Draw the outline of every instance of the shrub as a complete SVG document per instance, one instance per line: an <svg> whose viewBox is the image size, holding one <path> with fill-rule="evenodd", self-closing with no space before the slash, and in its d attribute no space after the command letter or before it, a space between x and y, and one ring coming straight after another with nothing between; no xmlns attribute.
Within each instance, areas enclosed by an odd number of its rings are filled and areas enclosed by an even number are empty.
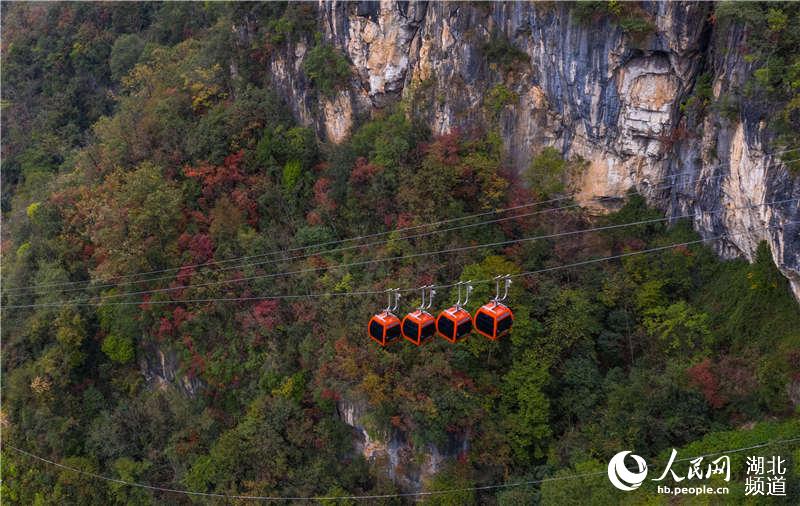
<svg viewBox="0 0 800 506"><path fill-rule="evenodd" d="M739 117L740 109L739 97L731 94L727 94L721 96L713 105L713 109L719 113L719 115L727 119L732 122L736 122Z"/></svg>
<svg viewBox="0 0 800 506"><path fill-rule="evenodd" d="M585 161L580 159L566 160L555 147L546 147L533 160L524 175L530 186L544 195L548 195L563 192L569 180L585 167Z"/></svg>
<svg viewBox="0 0 800 506"><path fill-rule="evenodd" d="M794 3L721 2L716 8L718 44L723 45L726 41L721 38L731 31L727 29L733 24L743 25L746 29L747 37L744 58L751 67L752 77L744 84L745 96L756 100L769 118L768 126L775 135L775 145L787 149L797 147L797 132L800 127L800 116L798 112L800 101L800 57L797 53L797 47L800 41L800 4Z"/></svg>
<svg viewBox="0 0 800 506"><path fill-rule="evenodd" d="M38 212L41 207L41 203L39 202L32 202L26 209L26 213L29 219L32 220L35 218Z"/></svg>
<svg viewBox="0 0 800 506"><path fill-rule="evenodd" d="M489 110L496 115L500 113L503 108L514 103L519 99L518 95L502 83L499 83L490 89L485 99L485 103Z"/></svg>
<svg viewBox="0 0 800 506"><path fill-rule="evenodd" d="M630 15L620 18L618 22L620 27L626 33L632 36L636 40L640 40L644 38L655 31L655 26L646 18L633 15L633 16Z"/></svg>
<svg viewBox="0 0 800 506"><path fill-rule="evenodd" d="M297 160L290 160L283 166L283 175L282 179L284 190L290 192L294 190L302 174L302 164Z"/></svg>
<svg viewBox="0 0 800 506"><path fill-rule="evenodd" d="M497 66L504 71L519 70L523 65L527 65L531 62L528 54L516 47L502 34L495 34L483 47L483 52L489 64Z"/></svg>
<svg viewBox="0 0 800 506"><path fill-rule="evenodd" d="M275 166L282 167L291 162L298 162L303 169L309 169L316 160L318 152L315 134L311 129L300 127L285 128L281 126L265 129L263 136L256 146L255 154L257 163L268 167Z"/></svg>
<svg viewBox="0 0 800 506"><path fill-rule="evenodd" d="M16 257L19 258L24 258L30 250L31 246L30 242L23 242L18 248L16 252Z"/></svg>
<svg viewBox="0 0 800 506"><path fill-rule="evenodd" d="M708 73L704 73L697 78L692 95L685 100L680 106L681 112L694 121L699 122L705 114L707 106L710 104L713 97L712 82L712 76Z"/></svg>
<svg viewBox="0 0 800 506"><path fill-rule="evenodd" d="M585 25L601 20L608 16L627 34L637 41L641 40L655 31L655 26L650 20L648 14L633 2L628 2L624 9L622 2L614 0L607 1L578 1L573 4L573 13L578 22Z"/></svg>
<svg viewBox="0 0 800 506"><path fill-rule="evenodd" d="M124 364L130 362L134 356L134 350L133 345L130 339L121 337L111 334L104 339L101 348L104 353L113 361L120 364Z"/></svg>
<svg viewBox="0 0 800 506"><path fill-rule="evenodd" d="M315 6L311 2L285 3L285 9L280 17L269 21L266 27L267 37L268 42L277 45L289 41L295 42L301 35L313 32L317 22Z"/></svg>
<svg viewBox="0 0 800 506"><path fill-rule="evenodd" d="M322 93L329 96L333 94L337 89L345 85L350 74L350 65L344 56L335 47L325 44L318 44L308 52L303 62L303 69L315 87Z"/></svg>
<svg viewBox="0 0 800 506"><path fill-rule="evenodd" d="M299 228L295 236L295 239L298 245L306 245L317 244L331 241L334 237L333 232L327 227L317 225L319 226L308 226Z"/></svg>
<svg viewBox="0 0 800 506"><path fill-rule="evenodd" d="M119 80L129 72L139 60L145 46L145 42L137 34L124 34L117 38L112 48L109 63L111 74L114 79Z"/></svg>

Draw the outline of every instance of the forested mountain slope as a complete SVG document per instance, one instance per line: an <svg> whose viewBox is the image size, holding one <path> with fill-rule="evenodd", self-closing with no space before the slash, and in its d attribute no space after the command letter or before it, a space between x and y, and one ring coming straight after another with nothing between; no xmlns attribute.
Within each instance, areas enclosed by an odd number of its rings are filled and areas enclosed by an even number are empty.
<svg viewBox="0 0 800 506"><path fill-rule="evenodd" d="M14 448L108 478L204 493L267 496L343 496L462 489L596 472L587 478L429 496L431 504L642 503L661 500L652 486L626 495L610 487L604 475L607 459L623 449L663 463L674 446L686 457L800 435L800 312L786 277L797 267L797 187L791 161L776 164L772 153L797 147L797 4L750 4L745 10L711 5L646 3L627 14L610 2L572 5L224 3L3 3L2 494L10 504L143 504L236 503L234 499L182 495L109 483L34 460ZM439 338L419 348L403 342L382 350L366 337L365 322L386 303L383 290L546 270L515 279L508 299L516 317L512 334L495 343L474 334L456 345ZM598 65L598 41L669 81L658 132L644 135L625 120L650 109L631 107L625 94L600 104L612 91L604 69L587 71L568 59L577 52ZM800 501L797 444L751 451L788 459L787 502ZM733 457L733 498L742 499L744 453ZM706 51L721 37L748 38L725 54ZM479 284L467 306L471 312L493 295L493 286ZM689 170L702 187L677 187L669 176ZM600 84L576 90L555 68ZM566 264L656 249L662 250L563 269ZM453 291L442 290L434 302L438 310L456 301ZM747 62L734 79L724 62L735 57ZM720 260L737 245L751 259ZM663 220L700 209L703 220ZM626 174L597 173L603 159ZM482 217L431 227L430 223L476 214ZM558 25L570 27L561 42L549 38ZM741 162L707 153L712 143ZM720 98L737 85L736 108ZM632 86L662 89L661 77ZM412 499L395 497L371 501L399 505ZM642 129L655 128L649 115L636 120ZM403 302L403 312L418 304L412 292Z"/></svg>

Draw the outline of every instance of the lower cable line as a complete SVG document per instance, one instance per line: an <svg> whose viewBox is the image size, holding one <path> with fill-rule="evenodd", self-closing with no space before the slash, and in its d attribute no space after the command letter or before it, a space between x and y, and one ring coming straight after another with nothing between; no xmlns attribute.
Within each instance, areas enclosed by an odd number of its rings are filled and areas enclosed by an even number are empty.
<svg viewBox="0 0 800 506"><path fill-rule="evenodd" d="M84 290L94 283L93 288L141 284L163 279L171 279L173 275L110 283L114 280L120 280L153 274L170 272L174 273L186 268L206 267L267 257L282 256L288 253L307 251L303 255L286 258L279 258L223 267L218 270L238 269L246 266L270 264L332 252L356 249L367 245L356 245L307 253L308 250L326 246L359 241L422 228L433 227L479 217L524 209L543 204L556 203L572 199L575 194L571 194L552 199L534 202L457 217L369 234L324 242L300 247L296 247L247 256L217 260L201 263L108 277L100 279L41 284L6 288L1 289L3 294L40 288L67 286L72 288L63 288L56 291L67 292ZM692 172L684 172L667 176L659 180L659 182L681 180L670 184L647 187L646 191L653 192L726 177L728 173L704 176L689 180L682 177ZM443 230L437 230L405 237L407 239L442 233L463 228L478 226L571 208L580 207L580 203L521 214L517 216L458 226ZM722 163L705 168L706 170L721 167ZM774 153L777 154L799 150L798 148ZM389 241L378 241L371 244L385 243ZM78 287L75 285L87 285Z"/></svg>
<svg viewBox="0 0 800 506"><path fill-rule="evenodd" d="M342 296L359 296L385 294L387 290L365 290L363 291L331 292L323 292L300 294L290 294L244 297L227 297L201 298L174 300L101 302L73 301L11 306L4 306L3 309L18 308L47 307L61 307L66 305L87 306L128 305L150 305L219 302L234 302L293 299L309 299ZM791 221L780 225L767 226L734 233L728 233L712 237L704 238L608 256L589 259L572 263L523 272L510 275L511 278L524 277L608 261L646 254L659 252L675 248L720 240L757 231L773 229L788 225L798 224L800 221ZM436 289L443 289L455 287L457 283L430 285ZM496 279L472 280L473 285L492 283ZM399 289L404 293L419 291L419 287Z"/></svg>
<svg viewBox="0 0 800 506"><path fill-rule="evenodd" d="M569 194L561 197L492 210L410 226L387 230L380 232L334 240L298 247L286 248L258 254L212 261L169 268L127 274L92 280L88 280L41 284L8 288L3 288L2 293L6 293L37 288L42 288L64 286L72 286L80 284L90 284L94 282L105 283L120 279L128 279L133 277L170 272L176 272L186 268L197 268L243 261L252 259L284 255L288 253L308 250L325 246L357 241L423 228L432 227L480 217L525 209L539 205L559 202L572 199L575 195ZM119 283L112 283L108 286L115 286L127 284L135 284L166 278L160 277ZM559 208L544 209L545 213ZM325 249L315 253L326 253ZM97 285L94 287L101 287L106 285ZM262 263L272 263L272 261L267 261ZM63 291L71 291L74 289L68 289ZM77 290L86 288L82 287Z"/></svg>
<svg viewBox="0 0 800 506"><path fill-rule="evenodd" d="M442 490L388 494L337 496L266 496L231 494L193 491L159 486L127 481L83 470L41 457L6 443L4 447L35 460L72 472L107 482L159 492L178 494L192 496L261 501L328 501L351 500L369 500L408 497L423 497L452 494L464 492L494 490L527 486L557 481L564 481L596 476L605 475L606 471L600 471L552 477L508 483ZM690 461L695 459L719 455L724 455L773 446L783 445L800 441L800 437L787 439L768 441L749 446L725 450L697 456L678 459L675 461ZM653 463L646 466L654 467Z"/></svg>
<svg viewBox="0 0 800 506"><path fill-rule="evenodd" d="M510 221L577 208L582 206L578 204L571 204L566 206L554 207L481 222L456 226L446 229L429 231L406 236L398 237L398 241L410 240L460 230ZM322 254L338 253L388 244L392 240L380 240L372 242L339 247L333 249L280 258L218 268L212 272L221 272L274 264L282 262L289 262L301 260ZM107 288L146 283L154 281L174 279L174 276L162 276L115 284L105 284L95 285L90 288L94 289ZM60 293L66 293L86 290L88 287L80 287L56 290ZM123 293L118 296L128 295Z"/></svg>
<svg viewBox="0 0 800 506"><path fill-rule="evenodd" d="M679 216L667 216L625 223L580 229L482 244L451 248L435 251L427 251L392 257L374 259L287 271L198 283L191 283L185 286L170 287L102 295L99 299L104 300L143 295L181 291L188 288L197 288L223 285L256 280L260 280L319 272L328 270L371 265L389 262L419 258L442 254L449 254L486 248L512 245L546 239L553 239L583 234L624 228L634 226L667 222L687 218L695 218L697 213L687 213ZM790 202L797 202L800 198L792 198L758 204L720 209L706 213L715 214L735 210L752 209L770 205L784 204ZM76 299L61 301L53 304L66 306L90 301L90 299ZM8 308L43 307L35 304L29 305L9 305Z"/></svg>
<svg viewBox="0 0 800 506"><path fill-rule="evenodd" d="M394 261L404 260L442 254L448 254L485 248L511 245L545 239L553 239L592 232L596 232L647 224L666 222L686 218L696 218L696 213L687 213L679 216L668 216L626 223L603 226L508 240L485 244L474 245L408 254L395 257L382 258L338 264L322 267L306 268L297 270L265 274L199 283L192 283L188 285L103 295L97 298L104 300L143 295L181 291L187 288L195 288L224 285L235 283L319 272L334 269L371 265ZM6 308L58 307L73 305L91 305L91 299L76 299L51 303L2 306ZM721 209L708 212L708 214L715 214L725 211L747 209L799 201L799 197L757 204Z"/></svg>

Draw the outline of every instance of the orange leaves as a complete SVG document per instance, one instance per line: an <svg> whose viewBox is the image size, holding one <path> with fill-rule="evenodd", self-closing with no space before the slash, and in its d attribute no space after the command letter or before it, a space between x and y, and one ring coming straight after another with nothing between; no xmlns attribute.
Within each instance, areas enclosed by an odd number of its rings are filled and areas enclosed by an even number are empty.
<svg viewBox="0 0 800 506"><path fill-rule="evenodd" d="M359 349L352 345L347 338L342 337L334 342L334 346L336 357L335 361L338 365L338 367L328 372L334 377L349 381L355 381L361 379L364 375L355 357L358 355Z"/></svg>
<svg viewBox="0 0 800 506"><path fill-rule="evenodd" d="M332 184L331 180L326 177L320 177L315 183L313 188L314 194L314 203L318 208L327 212L332 212L336 210L337 204L330 195Z"/></svg>
<svg viewBox="0 0 800 506"><path fill-rule="evenodd" d="M195 267L191 266L182 266L179 270L176 276L176 281L180 286L184 286L188 285L195 272Z"/></svg>
<svg viewBox="0 0 800 506"><path fill-rule="evenodd" d="M197 201L201 208L208 209L214 207L221 197L245 214L250 225L255 226L258 221L258 212L253 193L259 182L258 177L245 175L242 167L244 151L241 150L226 157L222 165L202 164L198 166L185 166L183 172L185 176L197 180L200 184L203 197ZM206 225L211 225L214 220L197 211L189 211L189 215L197 222ZM223 213L230 216L231 212Z"/></svg>
<svg viewBox="0 0 800 506"><path fill-rule="evenodd" d="M173 335L174 327L168 318L161 318L157 329L155 335L158 341L160 342L164 340L164 338Z"/></svg>
<svg viewBox="0 0 800 506"><path fill-rule="evenodd" d="M162 168L151 163L143 163L132 170L117 170L108 175L101 184L92 188L82 187L79 198L75 200L75 214L71 221L76 233L92 243L91 253L97 265L94 274L99 277L108 277L135 271L147 271L163 264L178 231L178 222L174 217L179 214L183 203L183 193L181 188L173 182L164 179Z"/></svg>
<svg viewBox="0 0 800 506"><path fill-rule="evenodd" d="M726 405L736 406L742 400L752 395L756 391L758 382L755 376L753 365L742 359L725 355L714 361L708 358L687 369L687 375L691 384L700 390L709 405L716 409L721 408Z"/></svg>
<svg viewBox="0 0 800 506"><path fill-rule="evenodd" d="M306 221L308 225L313 226L321 225L323 222L322 218L319 213L319 212L311 210L306 215Z"/></svg>
<svg viewBox="0 0 800 506"><path fill-rule="evenodd" d="M180 250L189 250L191 257L191 261L195 263L203 263L213 258L214 247L214 243L210 236L206 234L197 234L191 235L185 232L178 238L178 243ZM179 274L179 277L187 278L191 276L192 272L182 270Z"/></svg>
<svg viewBox="0 0 800 506"><path fill-rule="evenodd" d="M363 157L359 157L356 161L355 166L351 172L349 180L350 184L355 186L364 184L370 182L374 176L380 173L384 169L377 165L369 163L367 159Z"/></svg>
<svg viewBox="0 0 800 506"><path fill-rule="evenodd" d="M241 150L239 152L232 154L225 158L223 165L217 166L206 164L195 167L185 166L183 171L185 176L199 180L202 186L202 191L204 196L209 199L215 198L220 195L222 191L233 188L237 184L245 181L245 177L241 169L241 162L245 151Z"/></svg>
<svg viewBox="0 0 800 506"><path fill-rule="evenodd" d="M174 309L173 314L173 325L177 328L185 321L189 320L193 316L184 309L184 308L179 306Z"/></svg>
<svg viewBox="0 0 800 506"><path fill-rule="evenodd" d="M59 211L66 224L73 225L78 224L85 219L79 208L76 207L76 203L82 199L85 188L69 187L55 192L50 195L49 200Z"/></svg>
<svg viewBox="0 0 800 506"><path fill-rule="evenodd" d="M398 215L397 220L397 228L405 228L411 226L414 222L414 217L411 213L403 212Z"/></svg>
<svg viewBox="0 0 800 506"><path fill-rule="evenodd" d="M188 435L180 440L177 441L175 445L176 453L182 455L187 454L193 451L198 445L200 441L200 437L198 433L195 429L191 429Z"/></svg>
<svg viewBox="0 0 800 506"><path fill-rule="evenodd" d="M187 368L187 375L191 378L195 377L204 372L206 367L206 358L195 349L195 344L192 337L189 335L184 335L181 341L190 352L191 358Z"/></svg>
<svg viewBox="0 0 800 506"><path fill-rule="evenodd" d="M194 316L183 308L179 306L174 309L170 319L169 315L165 317L160 318L155 334L158 341L162 341L166 338L170 337L174 337L176 331L178 331L183 323L191 319ZM191 348L192 344L191 338L188 336L184 336L183 339L184 344Z"/></svg>
<svg viewBox="0 0 800 506"><path fill-rule="evenodd" d="M323 388L320 395L321 398L327 400L338 401L342 399L339 393L329 388Z"/></svg>
<svg viewBox="0 0 800 506"><path fill-rule="evenodd" d="M674 254L679 255L685 256L686 257L690 257L694 256L693 252L685 245L678 245L680 246L676 246L673 250Z"/></svg>
<svg viewBox="0 0 800 506"><path fill-rule="evenodd" d="M278 312L279 301L270 299L272 300L265 300L260 302L252 309L252 313L257 323L266 329L272 329L280 320Z"/></svg>
<svg viewBox="0 0 800 506"><path fill-rule="evenodd" d="M378 406L383 403L389 401L390 397L390 393L383 378L374 373L371 372L366 374L361 384L361 388L366 394L372 406Z"/></svg>
<svg viewBox="0 0 800 506"><path fill-rule="evenodd" d="M453 387L460 390L468 390L475 391L475 385L473 379L468 376L467 374L457 370L452 370L452 376L450 382Z"/></svg>
<svg viewBox="0 0 800 506"><path fill-rule="evenodd" d="M460 159L459 154L461 142L459 132L455 131L439 136L433 142L428 144L423 147L425 154L432 157L437 161L445 165L455 165L459 163Z"/></svg>
<svg viewBox="0 0 800 506"><path fill-rule="evenodd" d="M695 386L699 388L708 403L715 408L719 408L723 406L726 401L719 396L719 384L718 380L712 371L712 367L710 359L706 358L705 360L693 366L687 370L691 383Z"/></svg>
<svg viewBox="0 0 800 506"><path fill-rule="evenodd" d="M251 226L255 226L258 221L258 215L257 206L254 200L251 198L250 191L242 188L237 188L231 192L230 196L232 201L236 206L239 209L247 215L247 221Z"/></svg>
<svg viewBox="0 0 800 506"><path fill-rule="evenodd" d="M292 311L294 320L301 323L310 323L314 322L317 316L318 305L305 301L299 301L291 304Z"/></svg>
<svg viewBox="0 0 800 506"><path fill-rule="evenodd" d="M279 301L272 299L260 301L251 308L239 313L237 317L242 328L253 333L256 344L260 343L263 337L271 333L282 320L279 310Z"/></svg>
<svg viewBox="0 0 800 506"><path fill-rule="evenodd" d="M308 261L311 267L317 269L321 269L326 267L330 264L325 258L319 255L313 255L308 258Z"/></svg>

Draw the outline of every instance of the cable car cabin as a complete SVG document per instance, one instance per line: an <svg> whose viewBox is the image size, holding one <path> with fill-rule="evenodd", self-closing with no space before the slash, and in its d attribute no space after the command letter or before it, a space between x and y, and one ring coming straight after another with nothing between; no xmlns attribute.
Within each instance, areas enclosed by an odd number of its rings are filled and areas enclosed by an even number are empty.
<svg viewBox="0 0 800 506"><path fill-rule="evenodd" d="M397 310L399 305L400 293L398 289L390 289L386 291L388 298L388 306L382 311L371 318L368 325L368 334L370 338L377 342L380 346L384 346L398 339L400 336L401 323L399 319L393 312Z"/></svg>
<svg viewBox="0 0 800 506"><path fill-rule="evenodd" d="M472 327L472 320L470 314L462 308L468 301L473 288L471 281L464 282L460 280L456 285L458 292L458 299L455 305L441 312L436 320L437 332L448 341L452 343L459 341L471 331ZM466 288L465 296L462 302L462 288Z"/></svg>
<svg viewBox="0 0 800 506"><path fill-rule="evenodd" d="M434 317L429 313L423 310L417 310L408 314L403 320L401 329L404 338L418 346L426 342L435 335L436 329L436 323Z"/></svg>
<svg viewBox="0 0 800 506"><path fill-rule="evenodd" d="M373 316L370 320L368 327L368 335L381 346L386 346L400 337L401 322L398 317L390 312L383 312Z"/></svg>
<svg viewBox="0 0 800 506"><path fill-rule="evenodd" d="M435 319L427 310L431 307L433 298L436 292L433 285L421 287L421 305L414 312L407 314L402 323L401 332L404 338L418 346L430 340L436 334L436 323ZM426 291L428 293L427 306L426 303Z"/></svg>
<svg viewBox="0 0 800 506"><path fill-rule="evenodd" d="M472 320L470 314L465 310L456 305L441 312L436 321L436 327L437 331L443 338L452 343L455 343L463 339L472 329Z"/></svg>
<svg viewBox="0 0 800 506"><path fill-rule="evenodd" d="M496 340L505 335L509 332L513 324L513 313L508 307L496 301L492 301L482 306L476 313L473 321L475 330L480 334L491 340Z"/></svg>

